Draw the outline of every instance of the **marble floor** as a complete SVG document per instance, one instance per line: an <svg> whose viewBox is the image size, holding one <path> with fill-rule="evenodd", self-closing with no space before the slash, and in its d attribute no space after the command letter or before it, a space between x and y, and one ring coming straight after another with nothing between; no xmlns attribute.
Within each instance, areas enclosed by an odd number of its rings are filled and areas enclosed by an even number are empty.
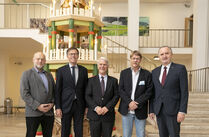
<svg viewBox="0 0 209 137"><path fill-rule="evenodd" d="M0 137L23 137L25 136L26 128L25 121L24 112L17 112L12 114L8 114L0 113ZM116 115L116 121L115 123L116 129L113 133L113 135L117 135L117 137L121 137L122 135L122 127L121 116L118 112ZM133 136L131 137L135 137L135 131L133 131ZM54 135L52 136L54 137L58 137L60 136ZM38 136L36 137L40 137L42 136Z"/></svg>

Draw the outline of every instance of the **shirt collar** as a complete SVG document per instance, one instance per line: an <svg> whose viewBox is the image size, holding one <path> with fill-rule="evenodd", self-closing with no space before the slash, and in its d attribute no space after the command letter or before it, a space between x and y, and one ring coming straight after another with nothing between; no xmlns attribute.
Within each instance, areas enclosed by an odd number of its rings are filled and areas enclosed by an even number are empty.
<svg viewBox="0 0 209 137"><path fill-rule="evenodd" d="M74 66L69 63L69 66L70 68ZM75 68L77 68L78 67L76 63Z"/></svg>
<svg viewBox="0 0 209 137"><path fill-rule="evenodd" d="M35 66L34 68L37 73L44 73L47 72L43 69L42 71L39 71Z"/></svg>
<svg viewBox="0 0 209 137"><path fill-rule="evenodd" d="M165 68L169 69L171 65L171 64L170 62L169 64L165 66L163 64L161 68L167 67Z"/></svg>
<svg viewBox="0 0 209 137"><path fill-rule="evenodd" d="M131 66L131 71L135 73L138 73L141 69L141 68L140 66L137 72L134 71L132 67Z"/></svg>
<svg viewBox="0 0 209 137"><path fill-rule="evenodd" d="M102 75L99 74L99 78L101 79ZM102 76L105 78L103 79L107 78L107 75Z"/></svg>

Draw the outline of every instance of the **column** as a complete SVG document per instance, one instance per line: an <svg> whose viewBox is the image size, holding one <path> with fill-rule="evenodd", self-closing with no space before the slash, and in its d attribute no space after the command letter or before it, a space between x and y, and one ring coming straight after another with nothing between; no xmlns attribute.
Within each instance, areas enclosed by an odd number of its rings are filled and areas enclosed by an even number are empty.
<svg viewBox="0 0 209 137"><path fill-rule="evenodd" d="M209 45L209 38L208 40L209 34L209 4L208 0L194 0L193 3L194 22L193 32L193 46L192 65L192 69L197 69L207 67L209 66Z"/></svg>
<svg viewBox="0 0 209 137"><path fill-rule="evenodd" d="M4 10L4 5L0 5L0 28L4 28L4 13L5 15ZM0 3L4 3L4 0L0 0Z"/></svg>
<svg viewBox="0 0 209 137"><path fill-rule="evenodd" d="M94 22L89 22L89 33L88 31L89 37L89 49L94 49Z"/></svg>
<svg viewBox="0 0 209 137"><path fill-rule="evenodd" d="M71 19L69 21L69 31L68 29L69 35L69 48L74 46L73 44L74 42L74 38L73 40L74 34L74 21L75 20Z"/></svg>
<svg viewBox="0 0 209 137"><path fill-rule="evenodd" d="M128 47L133 50L138 50L139 48L139 18L140 0L128 0Z"/></svg>
<svg viewBox="0 0 209 137"><path fill-rule="evenodd" d="M80 33L77 33L77 42L75 43L77 43L76 47L79 48L80 46Z"/></svg>
<svg viewBox="0 0 209 137"><path fill-rule="evenodd" d="M0 92L0 106L3 106L4 104L4 99L6 98L7 84L7 73L8 75L7 69L7 65L9 61L9 57L8 57L7 53L6 53L2 51L0 51L0 73L1 77L0 82L0 87L1 91ZM0 108L0 112L3 112L4 110L4 108Z"/></svg>
<svg viewBox="0 0 209 137"><path fill-rule="evenodd" d="M97 35L98 42L97 46L98 44L98 49L97 50L101 52L101 46L102 32L101 27L99 27L98 36Z"/></svg>
<svg viewBox="0 0 209 137"><path fill-rule="evenodd" d="M52 27L48 27L48 33L49 43L48 47L49 45L49 49L52 49L52 35L51 30L52 32Z"/></svg>
<svg viewBox="0 0 209 137"><path fill-rule="evenodd" d="M51 46L51 49L55 49L56 47L56 30L55 21L52 21L52 29L51 33L52 35L52 39L51 44L52 42Z"/></svg>

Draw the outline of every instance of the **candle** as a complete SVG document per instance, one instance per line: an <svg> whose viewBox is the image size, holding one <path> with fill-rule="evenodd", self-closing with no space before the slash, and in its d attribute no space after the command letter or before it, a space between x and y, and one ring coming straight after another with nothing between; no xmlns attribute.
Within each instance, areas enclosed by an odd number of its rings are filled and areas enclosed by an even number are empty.
<svg viewBox="0 0 209 137"><path fill-rule="evenodd" d="M90 12L92 18L93 16L93 0L91 0L91 14Z"/></svg>
<svg viewBox="0 0 209 137"><path fill-rule="evenodd" d="M94 53L94 60L97 60L97 34L94 36L96 37L95 40Z"/></svg>

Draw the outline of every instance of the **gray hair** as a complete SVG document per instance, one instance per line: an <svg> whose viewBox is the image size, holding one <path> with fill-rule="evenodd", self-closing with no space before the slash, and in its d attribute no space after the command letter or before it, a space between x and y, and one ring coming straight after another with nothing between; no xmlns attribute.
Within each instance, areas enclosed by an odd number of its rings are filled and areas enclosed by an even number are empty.
<svg viewBox="0 0 209 137"><path fill-rule="evenodd" d="M102 60L106 62L108 66L109 64L109 62L107 58L105 57L100 57L97 62L98 65L101 60Z"/></svg>
<svg viewBox="0 0 209 137"><path fill-rule="evenodd" d="M171 49L170 50L172 55L173 53L171 47L167 46L161 46L158 51L158 55L160 50L160 49L165 48Z"/></svg>

